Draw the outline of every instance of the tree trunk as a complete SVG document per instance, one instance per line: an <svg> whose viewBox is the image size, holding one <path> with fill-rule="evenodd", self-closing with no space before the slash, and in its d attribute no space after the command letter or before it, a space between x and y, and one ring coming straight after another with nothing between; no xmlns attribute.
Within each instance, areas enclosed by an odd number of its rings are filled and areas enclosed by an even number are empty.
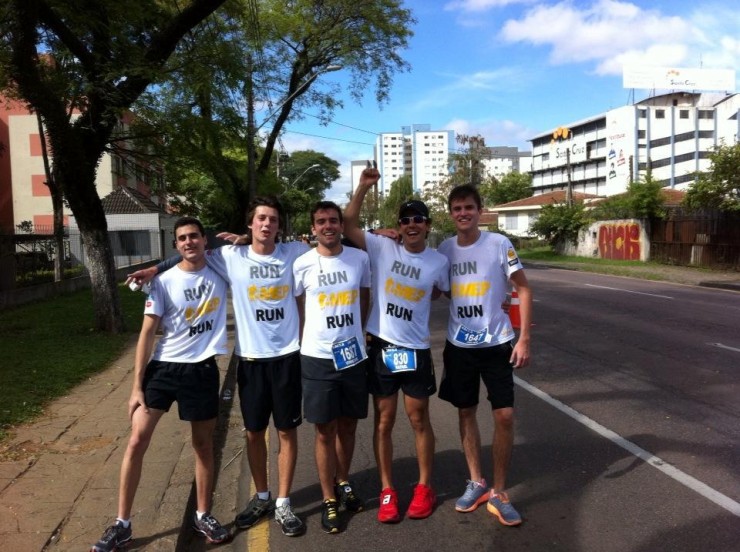
<svg viewBox="0 0 740 552"><path fill-rule="evenodd" d="M113 333L120 333L125 330L120 302L117 283L115 279L115 268L112 250L108 236L107 229L93 229L80 227L80 231L84 248L88 259L88 268L91 281L95 324L95 328Z"/></svg>

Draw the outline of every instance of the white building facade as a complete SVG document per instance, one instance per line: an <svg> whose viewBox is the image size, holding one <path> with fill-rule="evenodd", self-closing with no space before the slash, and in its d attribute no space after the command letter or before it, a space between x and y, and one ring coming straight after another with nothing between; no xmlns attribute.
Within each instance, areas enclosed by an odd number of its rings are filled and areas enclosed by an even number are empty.
<svg viewBox="0 0 740 552"><path fill-rule="evenodd" d="M729 145L736 144L740 131L740 94L718 94L675 92L645 99L632 105L621 107L591 118L567 124L560 128L535 136L532 140L532 163L533 187L535 195L566 189L570 178L573 191L602 196L608 196L624 192L631 181L639 179L650 169L653 178L669 188L686 189L694 180L695 172L708 170L710 164L708 156L712 149L722 143Z"/></svg>
<svg viewBox="0 0 740 552"><path fill-rule="evenodd" d="M375 147L375 156L381 176L380 192L385 195L390 191L391 184L400 177L407 175L412 177L413 188L414 192L420 192L440 182L450 174L449 158L450 150L455 141L453 130L432 130L428 123L401 127L401 132L393 133L382 133L377 136Z"/></svg>

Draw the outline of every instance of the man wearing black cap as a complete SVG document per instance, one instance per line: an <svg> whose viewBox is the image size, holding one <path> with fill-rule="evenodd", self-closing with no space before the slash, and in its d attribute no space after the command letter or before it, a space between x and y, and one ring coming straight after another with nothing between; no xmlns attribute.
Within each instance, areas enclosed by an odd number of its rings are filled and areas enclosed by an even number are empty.
<svg viewBox="0 0 740 552"><path fill-rule="evenodd" d="M371 264L373 300L367 325L368 339L368 388L373 397L375 412L374 449L382 486L377 520L384 523L394 523L401 520L392 479L392 430L395 422L399 388L404 394L404 406L414 432L420 478L407 512L409 518L422 519L431 515L437 499L430 485L434 450L434 436L429 416L429 397L436 392L436 382L430 348L429 316L432 299L449 290L449 264L445 257L425 245L431 222L428 209L423 202L416 200L406 201L399 210L399 232L402 244L359 229L359 214L366 192L379 181L379 172L374 168L366 168L361 175L357 189L345 211L345 235L355 244L368 252Z"/></svg>

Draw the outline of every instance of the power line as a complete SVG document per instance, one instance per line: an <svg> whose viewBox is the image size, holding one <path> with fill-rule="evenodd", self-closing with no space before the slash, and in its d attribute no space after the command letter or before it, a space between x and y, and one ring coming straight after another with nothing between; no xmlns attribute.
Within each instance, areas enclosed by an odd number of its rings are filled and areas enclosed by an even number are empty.
<svg viewBox="0 0 740 552"><path fill-rule="evenodd" d="M328 122L336 125L366 133L371 134L378 137L381 133L366 130L355 127L334 121L335 120L329 120ZM307 113L302 111L296 110L300 114L305 116L312 117L321 121L322 121L322 118L313 114Z"/></svg>
<svg viewBox="0 0 740 552"><path fill-rule="evenodd" d="M323 136L307 133L291 130L286 130L283 132L288 133L297 134L317 138L321 138L321 139L337 141L349 143L362 144L360 145L375 146L371 143L366 143L358 141L348 140L338 138Z"/></svg>

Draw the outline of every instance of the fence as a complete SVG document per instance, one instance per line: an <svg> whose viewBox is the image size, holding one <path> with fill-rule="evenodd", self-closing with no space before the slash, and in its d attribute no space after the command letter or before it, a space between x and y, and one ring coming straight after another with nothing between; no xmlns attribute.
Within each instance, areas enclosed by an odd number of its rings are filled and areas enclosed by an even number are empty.
<svg viewBox="0 0 740 552"><path fill-rule="evenodd" d="M655 261L669 264L740 270L740 213L716 211L687 212L677 209L670 212L667 218L650 220L650 258Z"/></svg>

